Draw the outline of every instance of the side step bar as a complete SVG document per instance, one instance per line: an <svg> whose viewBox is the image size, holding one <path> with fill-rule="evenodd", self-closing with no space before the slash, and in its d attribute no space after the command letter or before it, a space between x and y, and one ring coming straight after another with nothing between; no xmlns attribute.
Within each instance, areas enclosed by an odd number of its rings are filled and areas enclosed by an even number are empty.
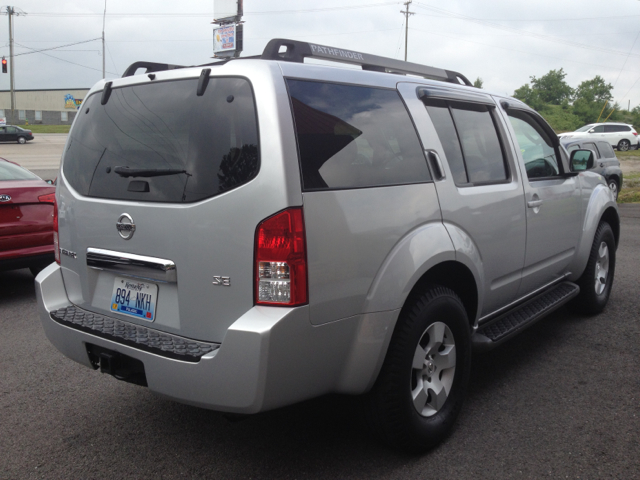
<svg viewBox="0 0 640 480"><path fill-rule="evenodd" d="M486 325L482 325L472 337L474 350L480 352L491 350L535 323L563 305L579 294L580 289L578 285L570 282L563 282L543 292L539 295L503 314Z"/></svg>

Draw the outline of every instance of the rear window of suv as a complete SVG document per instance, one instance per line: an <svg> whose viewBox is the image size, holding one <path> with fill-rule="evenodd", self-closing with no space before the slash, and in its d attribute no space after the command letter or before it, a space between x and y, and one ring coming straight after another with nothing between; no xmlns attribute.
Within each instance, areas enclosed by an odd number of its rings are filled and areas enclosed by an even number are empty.
<svg viewBox="0 0 640 480"><path fill-rule="evenodd" d="M304 191L357 188L417 183L431 180L425 157L412 122L397 90L289 79L287 83L290 95L297 137Z"/></svg>
<svg viewBox="0 0 640 480"><path fill-rule="evenodd" d="M113 89L106 105L101 105L102 91L92 95L83 103L82 109L72 130L64 160L63 171L71 186L84 196L112 199L180 203L197 201L223 193L247 182L256 176L259 169L258 127L253 93L249 82L245 78L211 77L203 96L196 96L198 79L147 83Z"/></svg>

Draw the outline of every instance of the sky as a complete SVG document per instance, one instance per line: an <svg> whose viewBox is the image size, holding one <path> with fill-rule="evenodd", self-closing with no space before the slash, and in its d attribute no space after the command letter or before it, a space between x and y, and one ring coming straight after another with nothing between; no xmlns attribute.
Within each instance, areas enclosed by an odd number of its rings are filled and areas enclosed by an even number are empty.
<svg viewBox="0 0 640 480"><path fill-rule="evenodd" d="M622 108L640 106L640 0L532 0L528 2L509 0L414 0L410 7L407 55L409 61L460 72L472 81L481 77L485 89L498 93L512 95L514 90L551 70L564 69L568 84L574 87L599 75L614 86L613 95ZM9 4L26 15L14 16L15 89L88 88L102 78L102 33L104 0L8 0L13 3L0 3L0 12ZM404 58L405 16L399 12L405 8L402 1L368 0L278 0L244 0L244 56L260 54L270 38L289 38L400 59ZM142 60L183 65L197 65L210 62L213 55L214 0L135 0L105 0L106 78L118 78L131 63ZM0 14L0 56L9 56L8 16ZM10 74L0 74L0 90L9 90Z"/></svg>

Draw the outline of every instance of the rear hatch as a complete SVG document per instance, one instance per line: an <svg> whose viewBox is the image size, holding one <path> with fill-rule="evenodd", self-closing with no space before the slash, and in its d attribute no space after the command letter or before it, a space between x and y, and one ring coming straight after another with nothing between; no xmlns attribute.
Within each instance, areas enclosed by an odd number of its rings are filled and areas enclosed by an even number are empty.
<svg viewBox="0 0 640 480"><path fill-rule="evenodd" d="M221 341L228 326L253 306L253 253L255 229L262 211L251 207L260 201L255 180L260 168L257 114L252 85L245 77L211 77L203 95L198 95L198 78L141 82L135 78L130 84L96 92L85 100L71 132L64 155L58 197L60 242L64 282L70 300L85 309L195 339Z"/></svg>

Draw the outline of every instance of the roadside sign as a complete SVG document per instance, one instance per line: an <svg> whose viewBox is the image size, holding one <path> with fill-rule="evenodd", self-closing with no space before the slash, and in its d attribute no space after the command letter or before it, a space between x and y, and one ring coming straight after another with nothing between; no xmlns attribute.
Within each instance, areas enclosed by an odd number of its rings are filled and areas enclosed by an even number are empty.
<svg viewBox="0 0 640 480"><path fill-rule="evenodd" d="M236 49L236 25L226 25L213 29L213 46L214 54L218 54L226 52L234 52Z"/></svg>

